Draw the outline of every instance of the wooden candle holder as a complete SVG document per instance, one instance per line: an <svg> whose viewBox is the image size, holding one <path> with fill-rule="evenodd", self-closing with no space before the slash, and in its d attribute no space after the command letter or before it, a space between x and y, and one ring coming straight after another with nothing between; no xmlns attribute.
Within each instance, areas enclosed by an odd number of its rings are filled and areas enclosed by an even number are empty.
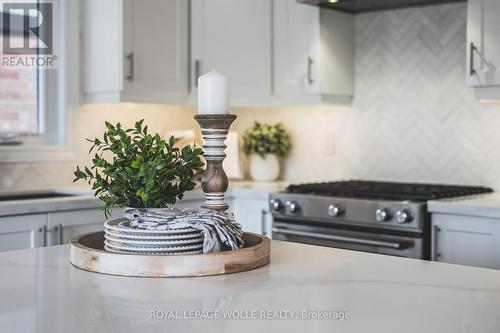
<svg viewBox="0 0 500 333"><path fill-rule="evenodd" d="M226 156L224 151L226 148L225 142L230 127L237 115L227 114L202 114L193 116L200 126L204 142L203 147L204 151L204 155L207 165L206 169L202 175L201 184L205 195L206 201L202 204L202 208L212 209L219 211L223 211L227 210L229 206L225 199L225 193L228 187L228 178L223 168L222 163Z"/></svg>

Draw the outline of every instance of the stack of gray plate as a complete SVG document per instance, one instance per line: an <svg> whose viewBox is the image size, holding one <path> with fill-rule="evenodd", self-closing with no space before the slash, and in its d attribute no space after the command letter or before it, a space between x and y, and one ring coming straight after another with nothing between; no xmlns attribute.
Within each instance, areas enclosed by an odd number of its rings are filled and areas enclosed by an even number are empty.
<svg viewBox="0 0 500 333"><path fill-rule="evenodd" d="M201 231L193 228L151 230L135 228L130 226L130 221L126 219L115 219L105 222L105 240L104 244L105 250L118 253L141 254L181 254L202 253L203 247L203 235Z"/></svg>

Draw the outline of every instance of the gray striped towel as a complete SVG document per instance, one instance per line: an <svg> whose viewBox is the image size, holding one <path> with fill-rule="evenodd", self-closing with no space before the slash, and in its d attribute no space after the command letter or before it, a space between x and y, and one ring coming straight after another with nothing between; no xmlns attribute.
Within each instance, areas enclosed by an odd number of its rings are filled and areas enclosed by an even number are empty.
<svg viewBox="0 0 500 333"><path fill-rule="evenodd" d="M126 207L124 217L130 220L130 226L135 229L153 230L160 231L184 228L193 228L202 231L204 236L203 253L216 252L227 250L235 250L243 246L242 232L242 228L235 220L233 214L229 213L200 208L176 209L178 208L152 208L148 209L140 208L130 208Z"/></svg>

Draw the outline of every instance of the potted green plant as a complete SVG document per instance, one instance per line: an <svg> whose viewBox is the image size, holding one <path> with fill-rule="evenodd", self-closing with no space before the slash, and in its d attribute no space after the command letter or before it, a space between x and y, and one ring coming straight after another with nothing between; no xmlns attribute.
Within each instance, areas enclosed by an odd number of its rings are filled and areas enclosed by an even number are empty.
<svg viewBox="0 0 500 333"><path fill-rule="evenodd" d="M196 184L193 180L194 169L201 168L204 164L201 159L202 149L186 145L182 149L174 146L176 140L173 136L167 141L163 140L158 134L148 134L148 126L143 126L143 120L136 122L134 128L124 129L120 123L114 125L108 122L105 123L106 129L102 139L96 138L92 140L88 139L93 144L88 153L95 152L91 167L77 168L74 173L75 177L74 181L84 180L90 184L95 192L95 196L103 201L106 216L108 216L111 208L115 206L135 208L166 208L175 203L177 199L182 199L185 192L193 189ZM112 156L111 160L106 158L110 152Z"/></svg>
<svg viewBox="0 0 500 333"><path fill-rule="evenodd" d="M280 169L279 160L285 158L291 148L291 142L288 134L281 123L271 125L255 122L255 124L244 132L243 139L243 148L244 152L250 159L250 175L253 180L258 181L274 181L279 177Z"/></svg>

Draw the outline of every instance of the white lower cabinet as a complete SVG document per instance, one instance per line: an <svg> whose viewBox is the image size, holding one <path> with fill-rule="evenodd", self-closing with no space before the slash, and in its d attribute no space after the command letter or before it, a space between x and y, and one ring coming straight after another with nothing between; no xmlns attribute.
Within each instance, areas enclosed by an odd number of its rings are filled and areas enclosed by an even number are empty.
<svg viewBox="0 0 500 333"><path fill-rule="evenodd" d="M270 237L271 233L271 224L272 218L269 212L269 205L267 199L261 199L240 197L242 198L233 198L232 205L233 205L232 212L234 213L235 219L242 227L244 231L261 234Z"/></svg>
<svg viewBox="0 0 500 333"><path fill-rule="evenodd" d="M104 211L97 209L92 209L68 211L56 212L48 213L47 222L47 237L49 246L55 245L68 244L72 238L79 234L91 232L103 231L103 224L106 219ZM110 218L118 218L123 216L123 209L117 208L113 208Z"/></svg>
<svg viewBox="0 0 500 333"><path fill-rule="evenodd" d="M103 211L98 208L77 210L24 215L0 217L0 251L9 251L48 246L66 244L70 242L73 237L79 234L103 230L103 224L106 219ZM111 219L123 216L123 209L116 208L112 210Z"/></svg>
<svg viewBox="0 0 500 333"><path fill-rule="evenodd" d="M433 243L432 252L434 260L442 262L474 266L487 268L500 269L500 219L471 216L467 216L446 214L438 214L434 213L432 216L432 239Z"/></svg>
<svg viewBox="0 0 500 333"><path fill-rule="evenodd" d="M33 214L35 215L15 216L0 217L0 251L6 251L40 247L45 246L46 242L46 224L47 218L46 214Z"/></svg>
<svg viewBox="0 0 500 333"><path fill-rule="evenodd" d="M259 196L238 193L235 197L228 193L228 194L225 200L229 205L229 212L234 214L236 222L242 225L244 231L267 235L271 235L271 216L268 209L268 200L261 192ZM189 208L196 208L201 206L205 200L203 196L198 198L186 198L176 202L175 207L180 209Z"/></svg>
<svg viewBox="0 0 500 333"><path fill-rule="evenodd" d="M175 203L174 207L179 209L192 208L197 208L201 207L202 203L205 201L204 198L199 198L193 199L189 198L191 199L185 199L179 200Z"/></svg>
<svg viewBox="0 0 500 333"><path fill-rule="evenodd" d="M104 222L106 218L103 211L98 207L89 209L71 210L34 214L0 217L0 251L8 251L48 246L67 244L77 235L90 232L102 231ZM230 205L229 212L234 213L236 221L242 225L244 231L262 234L270 236L272 218L268 208L268 193L248 194L244 190L245 194L233 196L229 195L226 199ZM175 205L178 209L200 207L204 201L203 195L179 200ZM110 218L118 218L123 216L123 208L113 208Z"/></svg>
<svg viewBox="0 0 500 333"><path fill-rule="evenodd" d="M272 217L269 211L269 195L268 191L262 191L253 189L241 188L232 188L227 192L225 200L229 205L228 212L234 214L236 222L240 224L244 231L266 235L270 238L271 232L271 225ZM180 209L201 207L205 199L203 194L185 198L176 202L175 207Z"/></svg>

